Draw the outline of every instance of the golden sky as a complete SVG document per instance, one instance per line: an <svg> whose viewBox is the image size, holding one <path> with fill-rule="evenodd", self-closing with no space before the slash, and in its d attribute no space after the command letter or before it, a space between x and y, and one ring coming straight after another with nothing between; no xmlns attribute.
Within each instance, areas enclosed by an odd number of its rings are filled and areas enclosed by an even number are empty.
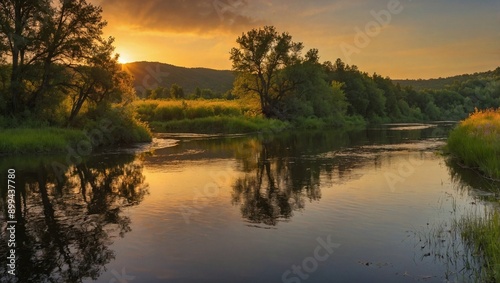
<svg viewBox="0 0 500 283"><path fill-rule="evenodd" d="M229 50L236 45L235 41L243 32L266 25L275 25L278 31L288 31L295 41L303 42L306 50L312 48L319 49L321 61L334 61L339 58L348 63L356 65L363 71L398 78L423 78L440 77L491 70L500 66L500 0L320 0L314 1L292 0L91 0L104 8L104 18L109 22L105 33L116 38L115 44L123 62L140 61L154 61L189 67L204 67L216 69L230 69Z"/></svg>

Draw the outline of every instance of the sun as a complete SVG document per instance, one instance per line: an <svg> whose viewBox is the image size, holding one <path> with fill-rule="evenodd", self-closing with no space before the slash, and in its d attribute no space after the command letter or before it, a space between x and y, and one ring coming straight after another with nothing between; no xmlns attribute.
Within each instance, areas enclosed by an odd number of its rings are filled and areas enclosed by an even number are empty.
<svg viewBox="0 0 500 283"><path fill-rule="evenodd" d="M121 53L120 55L119 53L118 63L122 64L126 64L131 62L131 61L130 57L126 54Z"/></svg>

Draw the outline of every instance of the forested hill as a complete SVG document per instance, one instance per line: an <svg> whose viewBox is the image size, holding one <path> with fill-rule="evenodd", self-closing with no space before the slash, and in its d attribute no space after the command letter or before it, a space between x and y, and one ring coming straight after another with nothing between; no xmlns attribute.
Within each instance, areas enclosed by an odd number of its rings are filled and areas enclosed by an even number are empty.
<svg viewBox="0 0 500 283"><path fill-rule="evenodd" d="M447 86L450 86L457 82L460 83L470 80L475 79L480 79L486 77L490 77L495 74L500 74L500 67L493 71L482 72L471 74L465 74L453 76L452 77L427 79L415 79L393 80L394 84L399 84L404 87L409 86L413 87L416 90L432 89L434 90L443 89Z"/></svg>
<svg viewBox="0 0 500 283"><path fill-rule="evenodd" d="M193 93L197 87L201 89L209 89L215 92L224 93L232 88L234 79L233 73L228 70L217 70L205 68L188 68L176 66L168 64L153 62L135 62L122 65L125 70L134 77L134 85L140 94L145 89L155 89L159 87L170 88L172 84L176 84L182 87L186 94Z"/></svg>

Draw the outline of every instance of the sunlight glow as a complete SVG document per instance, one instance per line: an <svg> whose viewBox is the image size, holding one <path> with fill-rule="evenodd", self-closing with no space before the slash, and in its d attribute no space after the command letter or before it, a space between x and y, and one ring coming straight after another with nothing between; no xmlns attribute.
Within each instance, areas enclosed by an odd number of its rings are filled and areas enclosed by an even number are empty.
<svg viewBox="0 0 500 283"><path fill-rule="evenodd" d="M123 64L130 63L131 61L130 57L125 54L121 53L119 54L118 63Z"/></svg>

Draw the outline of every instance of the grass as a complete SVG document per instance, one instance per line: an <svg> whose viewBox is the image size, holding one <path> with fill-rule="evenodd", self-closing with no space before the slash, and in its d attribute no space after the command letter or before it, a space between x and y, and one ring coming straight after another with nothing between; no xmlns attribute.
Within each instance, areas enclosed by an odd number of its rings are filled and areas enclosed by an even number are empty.
<svg viewBox="0 0 500 283"><path fill-rule="evenodd" d="M175 120L194 119L218 116L228 116L232 117L245 116L255 116L256 110L254 107L243 104L241 101L227 100L192 100L188 101L180 100L143 100L134 103L138 116L141 120L150 122L155 121L165 122Z"/></svg>
<svg viewBox="0 0 500 283"><path fill-rule="evenodd" d="M462 237L468 247L472 248L473 253L480 256L481 269L476 272L475 277L477 278L477 282L500 282L500 213L497 209L486 210L484 217L478 217L474 215L468 215L459 220L457 224L460 229Z"/></svg>
<svg viewBox="0 0 500 283"><path fill-rule="evenodd" d="M79 141L87 139L83 131L71 129L66 129L46 127L37 129L29 128L6 129L0 131L0 154L37 153L45 153L62 152L66 150L68 146L75 146Z"/></svg>
<svg viewBox="0 0 500 283"><path fill-rule="evenodd" d="M500 179L500 109L494 109L479 111L477 110L458 125L450 134L448 141L448 150L462 162L467 166L477 169L490 178L496 179ZM498 209L487 209L483 216L478 216L474 214L466 215L456 222L456 224L467 247L471 248L474 254L480 261L480 269L475 271L475 278L477 282L500 282L500 213Z"/></svg>
<svg viewBox="0 0 500 283"><path fill-rule="evenodd" d="M142 101L136 101L134 105L138 118L147 122L154 132L180 132L218 134L250 133L265 130L283 129L290 127L289 123L271 119L266 119L258 115L258 108L253 104L244 102L237 100L191 100L187 101L179 100L144 100Z"/></svg>
<svg viewBox="0 0 500 283"><path fill-rule="evenodd" d="M230 134L239 133L249 133L264 130L284 129L289 127L288 123L277 120L261 118L262 117L247 117L214 116L210 117L191 119L176 120L164 122L155 121L150 123L152 130L156 132L178 132L201 133L205 133L209 134L218 133Z"/></svg>
<svg viewBox="0 0 500 283"><path fill-rule="evenodd" d="M500 179L500 109L492 110L477 111L473 113L465 120L460 123L450 134L448 141L448 150L462 161L467 166L478 169L488 176L495 179Z"/></svg>

